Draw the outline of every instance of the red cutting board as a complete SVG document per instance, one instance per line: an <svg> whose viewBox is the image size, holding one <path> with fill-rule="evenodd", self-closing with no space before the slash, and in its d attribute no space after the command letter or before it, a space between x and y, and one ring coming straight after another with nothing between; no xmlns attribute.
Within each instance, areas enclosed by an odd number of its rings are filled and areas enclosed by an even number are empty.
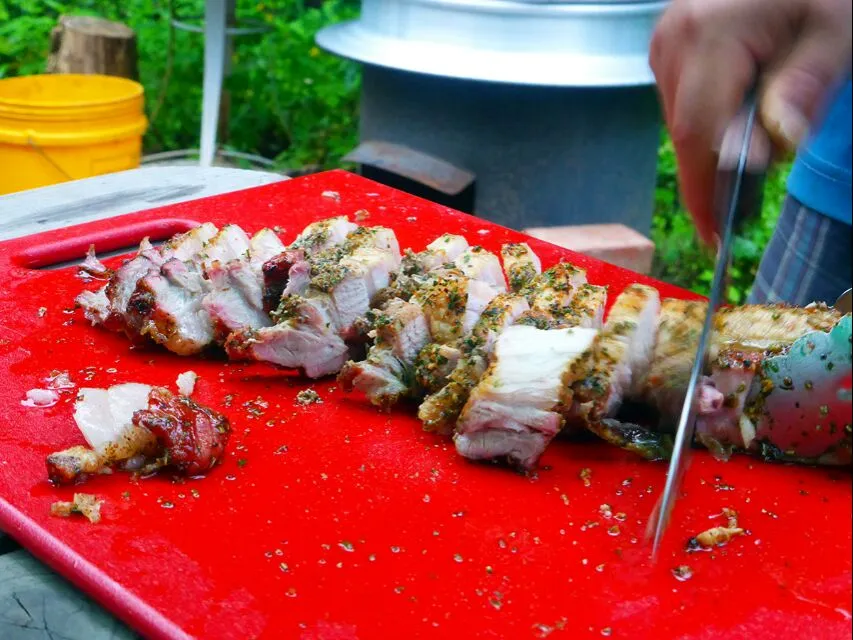
<svg viewBox="0 0 853 640"><path fill-rule="evenodd" d="M851 473L768 464L744 456L722 464L701 451L695 456L658 565L650 568L642 533L665 476L665 464L645 462L605 444L554 442L533 477L459 458L447 438L423 433L410 405L382 414L357 395L343 394L332 380L314 384L324 403L305 407L294 405L295 393L309 385L289 372L263 366L181 358L156 349L132 349L126 340L90 326L69 308L84 285L72 268L48 271L37 266L82 256L92 241L103 251L132 246L144 236L163 237L203 221L240 224L249 232L278 224L286 241L313 219L367 210L366 224L385 224L397 232L401 245L418 250L442 232L460 233L494 251L520 234L403 194L347 173L336 171L10 241L0 246L0 527L147 637L352 639L356 638L740 638L850 638L851 628ZM51 502L69 498L74 490L49 486L43 459L51 451L83 443L72 419L73 391L48 409L23 407L20 401L53 370L67 370L78 385L104 386L131 381L173 386L177 373L191 368L200 374L196 398L229 415L234 431L224 463L204 479L175 483L164 477L134 482L124 474L100 477L84 488L105 498L100 524L49 516ZM561 257L587 269L590 282L611 285L611 299L628 283L653 281L535 240L528 240L548 267ZM713 552L687 554L685 540L714 524L723 507L735 507L748 534ZM678 582L670 570L686 563L693 578ZM690 297L688 292L655 282L663 295ZM579 474L591 469L587 487Z"/></svg>

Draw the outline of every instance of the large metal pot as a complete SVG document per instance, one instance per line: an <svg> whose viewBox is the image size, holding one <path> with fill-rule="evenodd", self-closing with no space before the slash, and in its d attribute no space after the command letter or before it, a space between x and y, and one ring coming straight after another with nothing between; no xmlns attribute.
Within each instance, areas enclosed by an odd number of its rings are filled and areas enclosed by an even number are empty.
<svg viewBox="0 0 853 640"><path fill-rule="evenodd" d="M361 19L320 31L316 42L329 51L364 63L360 128L362 147L353 157L366 168L396 166L396 173L415 180L425 164L422 153L463 170L458 176L474 174L472 212L513 228L617 221L648 234L651 223L661 117L647 60L649 42L656 19L668 3L628 0L549 2L525 0L363 0ZM394 158L376 157L377 149L394 148ZM400 149L418 152L407 159Z"/></svg>
<svg viewBox="0 0 853 640"><path fill-rule="evenodd" d="M609 87L647 85L654 82L647 62L648 45L655 22L668 2L658 0L543 1L539 0L363 0L361 20L328 27L318 35L317 42L328 51L368 64L447 77L510 83L568 87Z"/></svg>

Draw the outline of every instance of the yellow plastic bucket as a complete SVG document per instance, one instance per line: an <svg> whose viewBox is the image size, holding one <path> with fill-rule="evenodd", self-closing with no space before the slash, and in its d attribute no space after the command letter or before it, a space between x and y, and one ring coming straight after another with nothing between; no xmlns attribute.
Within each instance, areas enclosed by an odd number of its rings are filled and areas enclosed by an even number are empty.
<svg viewBox="0 0 853 640"><path fill-rule="evenodd" d="M0 195L11 192L138 167L141 159L142 136L148 126L144 114L143 88L139 83L123 78L98 75L51 74L18 77L0 80Z"/></svg>

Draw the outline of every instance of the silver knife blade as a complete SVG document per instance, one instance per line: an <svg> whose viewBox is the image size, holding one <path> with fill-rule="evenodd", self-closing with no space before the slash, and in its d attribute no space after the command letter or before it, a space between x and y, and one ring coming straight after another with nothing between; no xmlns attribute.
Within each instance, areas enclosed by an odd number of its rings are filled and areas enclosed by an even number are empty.
<svg viewBox="0 0 853 640"><path fill-rule="evenodd" d="M728 133L721 150L717 171L717 181L714 206L719 218L721 236L708 303L708 309L700 336L679 421L663 494L652 516L654 527L652 557L656 556L687 466L695 428L696 390L704 371L715 311L721 304L732 252L736 223L748 214L760 207L763 178L770 156L769 143L762 139L760 146L767 146L750 155L757 116L757 99L755 93L751 91Z"/></svg>

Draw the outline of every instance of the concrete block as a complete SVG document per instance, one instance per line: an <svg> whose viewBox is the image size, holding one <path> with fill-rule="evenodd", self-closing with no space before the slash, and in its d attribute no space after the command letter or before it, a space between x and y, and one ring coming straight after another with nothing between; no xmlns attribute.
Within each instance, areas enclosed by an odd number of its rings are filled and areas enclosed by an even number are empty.
<svg viewBox="0 0 853 640"><path fill-rule="evenodd" d="M648 274L651 270L655 247L651 240L633 229L621 224L596 224L592 225L575 225L548 227L539 227L524 229L523 233L579 253L643 274Z"/></svg>

